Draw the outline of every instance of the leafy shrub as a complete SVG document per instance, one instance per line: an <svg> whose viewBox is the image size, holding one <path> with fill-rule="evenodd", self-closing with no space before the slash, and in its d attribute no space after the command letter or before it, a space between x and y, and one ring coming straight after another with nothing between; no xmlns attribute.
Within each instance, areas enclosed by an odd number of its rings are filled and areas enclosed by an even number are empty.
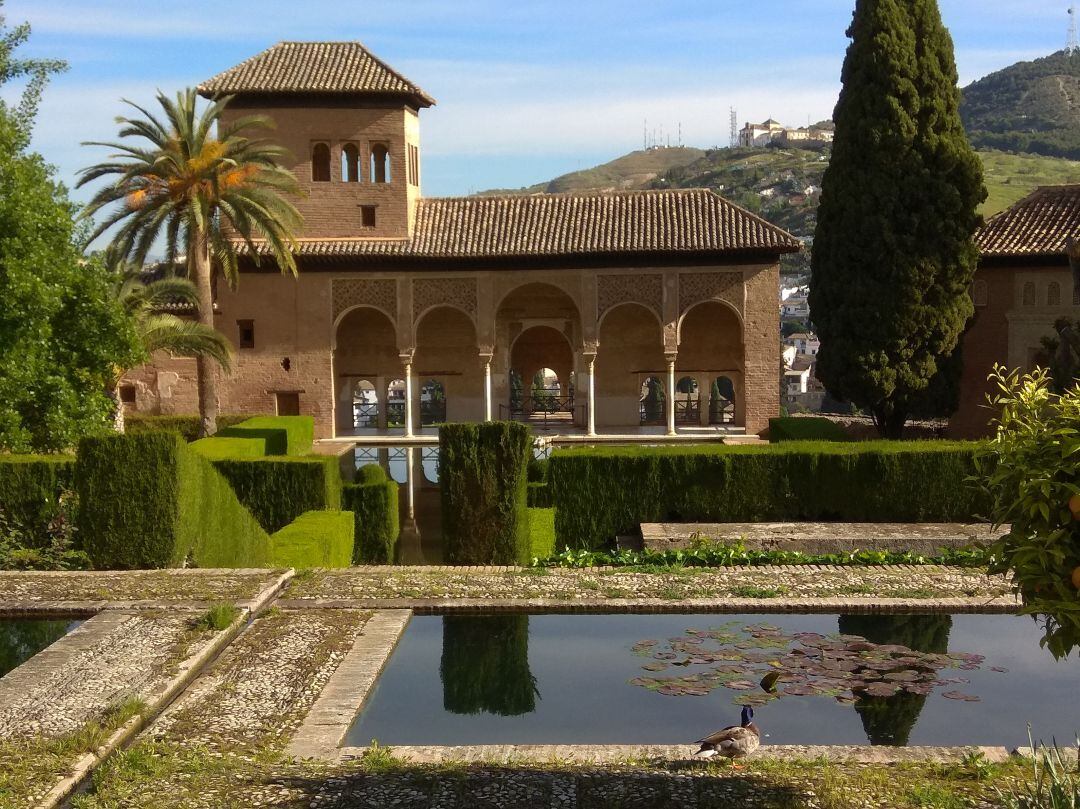
<svg viewBox="0 0 1080 809"><path fill-rule="evenodd" d="M239 500L256 518L264 530L271 533L284 527L305 512L319 510L339 510L341 506L341 479L338 458L331 456L309 456L301 457L276 456L267 458L245 459L227 458L213 461L213 465L227 480Z"/></svg>
<svg viewBox="0 0 1080 809"><path fill-rule="evenodd" d="M773 442L818 440L823 441L850 441L850 437L841 427L829 419L817 417L783 417L769 419L769 440Z"/></svg>
<svg viewBox="0 0 1080 809"><path fill-rule="evenodd" d="M313 445L314 421L312 416L259 416L250 418L238 424L219 431L215 437L239 439L262 438L265 442L265 454L298 456L310 453Z"/></svg>
<svg viewBox="0 0 1080 809"><path fill-rule="evenodd" d="M356 484L342 487L342 506L353 512L355 521L354 564L383 564L392 562L395 557L396 545L400 531L399 502L399 488L396 482L388 478L383 468L376 464L366 464L356 471Z"/></svg>
<svg viewBox="0 0 1080 809"><path fill-rule="evenodd" d="M0 455L0 569L79 569L87 566L88 560L78 550L74 521L77 499L73 493L75 461L73 456Z"/></svg>
<svg viewBox="0 0 1080 809"><path fill-rule="evenodd" d="M986 511L987 499L966 482L974 468L975 444L937 441L915 442L880 441L843 443L789 442L764 447L709 445L689 447L606 447L559 450L551 458L552 505L556 508L555 525L558 545L597 550L618 535L636 532L641 522L764 522L787 521L915 522L965 522Z"/></svg>
<svg viewBox="0 0 1080 809"><path fill-rule="evenodd" d="M239 610L233 603L215 603L204 613L194 620L193 624L195 629L206 631L223 631L229 627L239 614Z"/></svg>
<svg viewBox="0 0 1080 809"><path fill-rule="evenodd" d="M527 564L531 559L527 505L527 470L531 452L531 433L525 425L511 422L493 422L477 424L453 424L440 426L440 480L445 558L452 564L506 565Z"/></svg>
<svg viewBox="0 0 1080 809"><path fill-rule="evenodd" d="M272 535L272 559L275 566L299 569L316 567L327 568L340 568L350 566L353 555L354 531L354 516L346 511L313 511L302 515L287 526Z"/></svg>
<svg viewBox="0 0 1080 809"><path fill-rule="evenodd" d="M270 539L252 515L240 504L228 483L203 456L191 450L177 433L166 432L86 438L80 443L76 473L79 501L78 526L85 550L97 569L137 569L192 566L203 567L264 567L270 562Z"/></svg>
<svg viewBox="0 0 1080 809"><path fill-rule="evenodd" d="M1024 376L997 366L992 377L999 390L992 403L1000 409L996 434L977 458L978 478L993 503L989 513L996 525L1011 525L1010 531L991 546L991 572L1012 572L1015 589L1023 598L1023 612L1042 617L1046 628L1043 642L1057 658L1066 656L1080 644L1080 484L1077 462L1080 451L1080 387L1074 387L1059 397L1052 395L1050 374L1042 368Z"/></svg>
<svg viewBox="0 0 1080 809"><path fill-rule="evenodd" d="M125 432L133 434L138 433L167 431L179 433L188 442L197 441L201 420L199 415L152 415L135 413L125 415ZM229 427L252 418L252 416L243 414L227 414L217 416L218 429Z"/></svg>

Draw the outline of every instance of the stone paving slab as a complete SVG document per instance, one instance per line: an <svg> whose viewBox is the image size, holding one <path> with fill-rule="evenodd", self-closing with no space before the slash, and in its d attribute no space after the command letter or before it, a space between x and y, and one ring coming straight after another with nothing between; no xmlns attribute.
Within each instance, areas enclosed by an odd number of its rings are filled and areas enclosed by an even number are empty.
<svg viewBox="0 0 1080 809"><path fill-rule="evenodd" d="M282 579L285 570L259 569L172 569L145 571L88 571L44 572L0 571L0 614L22 614L44 610L93 612L108 606L127 606L136 607L167 602L181 606L194 606L217 601L230 601L240 606L247 606L269 587Z"/></svg>
<svg viewBox="0 0 1080 809"><path fill-rule="evenodd" d="M1009 526L1003 526L996 530L986 523L799 523L643 523L640 527L645 550L659 552L689 548L694 542L703 540L725 545L741 544L754 551L796 551L808 554L827 554L867 550L899 552L913 552L931 556L945 549L960 549L979 543L991 542L1009 530Z"/></svg>

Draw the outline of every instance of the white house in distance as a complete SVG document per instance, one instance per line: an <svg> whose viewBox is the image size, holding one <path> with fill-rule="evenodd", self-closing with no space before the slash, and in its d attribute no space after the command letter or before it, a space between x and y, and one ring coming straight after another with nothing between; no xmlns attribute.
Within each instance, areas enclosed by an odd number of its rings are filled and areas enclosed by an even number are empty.
<svg viewBox="0 0 1080 809"><path fill-rule="evenodd" d="M798 356L805 357L816 357L820 347L820 340L812 333L794 333L783 340L785 346L795 346Z"/></svg>
<svg viewBox="0 0 1080 809"><path fill-rule="evenodd" d="M812 143L831 143L835 135L831 125L818 125L794 128L785 126L771 118L760 124L752 124L748 122L741 131L739 137L739 145L745 147L766 147L775 143L796 145Z"/></svg>
<svg viewBox="0 0 1080 809"><path fill-rule="evenodd" d="M808 287L800 287L780 288L780 313L782 318L808 318L810 313L808 302Z"/></svg>

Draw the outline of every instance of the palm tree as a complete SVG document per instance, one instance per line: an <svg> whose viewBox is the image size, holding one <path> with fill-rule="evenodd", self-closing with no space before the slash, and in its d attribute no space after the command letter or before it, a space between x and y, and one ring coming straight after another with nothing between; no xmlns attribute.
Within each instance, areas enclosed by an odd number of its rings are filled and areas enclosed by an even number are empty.
<svg viewBox="0 0 1080 809"><path fill-rule="evenodd" d="M197 93L189 87L171 99L159 92L156 98L165 116L160 120L144 108L127 101L143 118L117 118L120 137L145 143L86 143L116 150L107 161L82 170L78 187L103 177L115 177L114 182L97 192L82 214L87 217L111 208L90 236L91 241L116 226L110 248L117 255L142 266L153 246L164 239L165 260L171 264L184 254L188 272L197 289L199 321L206 328L214 329L212 273L215 259L231 286L237 282L237 255L242 249L258 263L263 246L274 257L282 271L297 272L293 251L303 218L286 196L300 193L295 177L279 163L287 152L258 134L272 128L272 121L264 116L246 116L227 124L220 119L231 97L216 98L199 113ZM216 432L217 403L215 374L210 355L197 357L201 436Z"/></svg>
<svg viewBox="0 0 1080 809"><path fill-rule="evenodd" d="M187 278L169 277L156 280L146 280L146 276L139 271L125 270L119 273L114 293L134 324L135 330L146 357L150 357L155 351L165 350L176 356L204 358L214 362L227 372L231 369L232 346L220 332L201 323L183 319L165 310L172 308L196 308L198 304L198 290ZM118 432L124 432L124 414L119 395L119 384L123 373L130 369L118 369L113 387L116 405L115 426Z"/></svg>

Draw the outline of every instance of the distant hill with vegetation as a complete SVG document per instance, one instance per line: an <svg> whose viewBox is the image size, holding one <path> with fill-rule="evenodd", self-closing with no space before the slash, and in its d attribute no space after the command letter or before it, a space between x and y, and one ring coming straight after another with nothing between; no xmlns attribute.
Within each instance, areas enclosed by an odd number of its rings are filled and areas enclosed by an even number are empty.
<svg viewBox="0 0 1080 809"><path fill-rule="evenodd" d="M1062 157L1080 160L1080 53L1068 54L1062 51L1043 58L1017 63L987 76L963 89L962 119L975 147Z"/></svg>

